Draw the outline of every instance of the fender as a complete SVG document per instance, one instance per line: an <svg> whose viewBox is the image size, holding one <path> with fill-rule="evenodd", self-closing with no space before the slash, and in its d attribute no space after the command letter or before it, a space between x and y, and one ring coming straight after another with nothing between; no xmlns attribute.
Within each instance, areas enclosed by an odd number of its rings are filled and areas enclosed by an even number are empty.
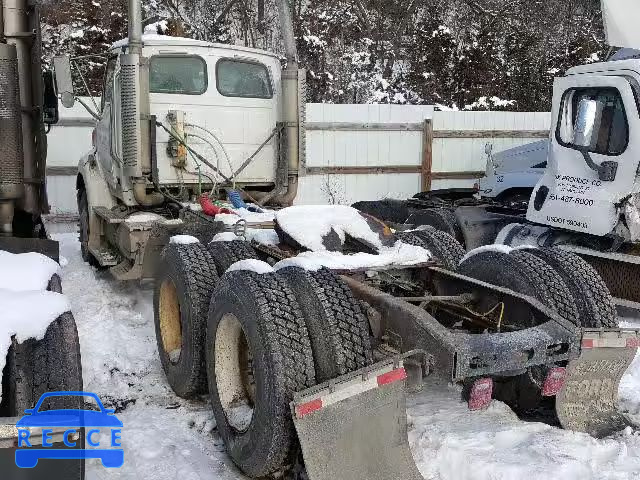
<svg viewBox="0 0 640 480"><path fill-rule="evenodd" d="M102 226L100 218L93 211L93 207L104 207L108 209L115 207L117 203L110 191L101 167L95 158L95 152L90 152L81 158L78 168L78 174L76 182L76 187L78 190L84 186L87 196L89 215L89 228L90 232L89 245L97 248L100 244L100 238L102 231Z"/></svg>

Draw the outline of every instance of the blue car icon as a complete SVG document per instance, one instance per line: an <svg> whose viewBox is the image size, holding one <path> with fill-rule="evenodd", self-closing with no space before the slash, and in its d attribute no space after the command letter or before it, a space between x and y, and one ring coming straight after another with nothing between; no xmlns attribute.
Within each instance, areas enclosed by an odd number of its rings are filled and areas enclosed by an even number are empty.
<svg viewBox="0 0 640 480"><path fill-rule="evenodd" d="M83 449L75 448L75 443L71 444L68 439L67 432L75 432L75 429L85 428L87 444L93 447L99 447L100 443L92 438L101 431L95 427L111 428L111 447L120 447L120 430L123 426L122 422L114 415L114 410L105 408L97 395L89 392L77 392L50 392L42 395L34 408L25 410L25 415L15 424L19 431L19 438L18 447L26 446L26 448L19 448L15 452L16 466L23 468L32 468L36 466L39 459L76 459L99 458L105 468L119 468L124 462L124 453L122 448L112 448L108 449L100 448ZM83 409L63 409L38 411L47 397L76 396L93 398L99 408L99 411ZM62 428L67 428L64 435L64 443L68 448L52 448L52 443L46 444L45 432L55 430L59 432ZM42 428L43 437L42 448L38 445L32 447L28 439L29 435L27 429L33 427Z"/></svg>

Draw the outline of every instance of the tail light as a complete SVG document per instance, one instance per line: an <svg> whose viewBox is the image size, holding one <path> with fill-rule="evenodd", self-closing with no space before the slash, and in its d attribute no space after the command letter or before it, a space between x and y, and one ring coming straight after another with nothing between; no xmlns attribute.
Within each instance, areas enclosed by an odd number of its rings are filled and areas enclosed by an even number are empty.
<svg viewBox="0 0 640 480"><path fill-rule="evenodd" d="M493 388L493 380L490 378L484 378L475 380L472 386L468 403L469 410L474 411L488 408L491 403Z"/></svg>
<svg viewBox="0 0 640 480"><path fill-rule="evenodd" d="M557 367L549 370L549 371L544 381L542 391L542 395L548 397L554 396L558 394L564 386L566 379L566 369L562 367Z"/></svg>

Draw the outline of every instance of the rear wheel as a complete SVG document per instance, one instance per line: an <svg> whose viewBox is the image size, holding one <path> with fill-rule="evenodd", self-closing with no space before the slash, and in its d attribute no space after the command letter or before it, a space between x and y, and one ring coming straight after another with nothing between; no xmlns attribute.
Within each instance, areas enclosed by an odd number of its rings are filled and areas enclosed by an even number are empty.
<svg viewBox="0 0 640 480"><path fill-rule="evenodd" d="M595 269L579 256L556 248L540 248L527 251L543 260L559 273L569 288L577 306L579 325L586 328L617 328L618 324L616 309L611 295L605 283Z"/></svg>
<svg viewBox="0 0 640 480"><path fill-rule="evenodd" d="M204 351L207 315L211 295L218 281L218 277L211 256L205 246L199 243L193 244L170 244L163 250L154 289L154 317L156 336L161 363L169 384L177 395L186 398L206 392L206 375Z"/></svg>
<svg viewBox="0 0 640 480"><path fill-rule="evenodd" d="M458 272L464 275L532 297L554 310L562 317L572 322L577 323L577 308L569 289L560 275L546 263L527 251L515 251L508 254L492 251L474 254L461 263ZM506 402L519 413L524 413L538 407L542 400L541 389L546 373L546 367L535 367L528 370L526 374L506 379L496 384L495 397ZM533 327L540 323L535 314L528 309L506 300L502 322L503 328L522 329ZM479 308L491 309L499 302L487 295Z"/></svg>
<svg viewBox="0 0 640 480"><path fill-rule="evenodd" d="M50 324L42 340L30 339L20 344L13 340L7 355L7 361L2 377L2 402L0 406L0 417L21 417L26 409L34 407L43 393L58 391L83 391L83 386L80 348L75 321L71 313L65 313ZM52 469L63 478L73 480L83 480L85 475L85 460L56 460L55 468L50 464L51 460L43 460L36 468L35 477L47 478ZM77 396L61 396L47 398L40 407L41 411L56 409L83 409L82 398ZM84 448L84 434L77 441L78 448Z"/></svg>
<svg viewBox="0 0 640 480"><path fill-rule="evenodd" d="M259 259L253 247L247 241L235 240L233 241L217 242L212 242L208 245L208 249L211 255L218 274L221 276L227 271L230 266L239 261L251 259Z"/></svg>
<svg viewBox="0 0 640 480"><path fill-rule="evenodd" d="M456 271L461 260L465 256L465 251L461 244L450 235L444 232L432 229L401 233L396 236L401 240L406 243L424 248L430 251L435 259L439 261L443 267L451 271Z"/></svg>
<svg viewBox="0 0 640 480"><path fill-rule="evenodd" d="M357 301L353 296L348 286L329 270L323 269L316 272L309 272L299 268L292 267L279 270L280 274L285 277L295 294L302 311L310 337L315 364L317 381L320 383L370 365L372 361L372 355L368 323Z"/></svg>
<svg viewBox="0 0 640 480"><path fill-rule="evenodd" d="M90 220L86 189L82 188L77 191L77 200L79 216L79 239L81 250L82 259L90 265L99 268L100 264L90 252L88 248L90 231Z"/></svg>
<svg viewBox="0 0 640 480"><path fill-rule="evenodd" d="M308 331L296 297L284 278L275 273L261 275L245 271L233 271L223 277L212 298L208 321L206 352L206 361L211 402L218 429L233 460L244 473L253 478L263 477L281 471L294 462L298 447L289 405L294 393L315 385L315 371Z"/></svg>

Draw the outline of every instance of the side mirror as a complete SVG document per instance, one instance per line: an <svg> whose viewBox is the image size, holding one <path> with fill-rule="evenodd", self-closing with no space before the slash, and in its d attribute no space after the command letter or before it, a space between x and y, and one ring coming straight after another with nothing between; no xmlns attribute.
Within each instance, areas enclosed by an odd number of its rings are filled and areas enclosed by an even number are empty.
<svg viewBox="0 0 640 480"><path fill-rule="evenodd" d="M58 98L56 92L53 72L49 71L45 71L43 74L43 119L44 123L49 125L56 124L59 120Z"/></svg>
<svg viewBox="0 0 640 480"><path fill-rule="evenodd" d="M594 149L597 144L604 106L601 102L595 100L583 99L579 102L574 128L573 145L586 150Z"/></svg>
<svg viewBox="0 0 640 480"><path fill-rule="evenodd" d="M493 144L489 142L487 143L486 143L484 148L485 154L489 156L492 155L493 149Z"/></svg>
<svg viewBox="0 0 640 480"><path fill-rule="evenodd" d="M24 410L25 415L30 415L34 413L34 409L25 409L25 412Z"/></svg>
<svg viewBox="0 0 640 480"><path fill-rule="evenodd" d="M60 96L62 104L66 108L72 108L75 102L75 97L72 78L71 65L71 61L69 56L56 56L53 61L54 65L56 91Z"/></svg>

